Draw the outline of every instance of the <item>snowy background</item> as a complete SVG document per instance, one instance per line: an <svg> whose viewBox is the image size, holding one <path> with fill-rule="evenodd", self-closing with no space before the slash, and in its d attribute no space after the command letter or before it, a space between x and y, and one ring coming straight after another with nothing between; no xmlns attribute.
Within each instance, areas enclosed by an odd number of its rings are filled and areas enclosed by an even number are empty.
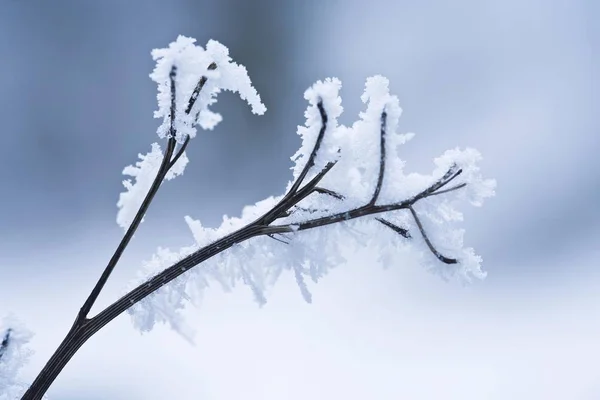
<svg viewBox="0 0 600 400"><path fill-rule="evenodd" d="M257 308L247 287L226 295L215 289L208 294L202 308L186 312L198 333L195 348L164 327L141 337L131 326L128 315L119 318L90 340L70 363L48 393L53 400L188 399L576 399L600 399L600 142L598 58L600 5L590 0L428 1L205 1L84 1L0 0L0 111L3 154L0 158L0 316L14 311L36 335L32 343L36 353L23 376L32 380L70 326L77 310L123 234L115 221L123 167L130 164L156 140L156 85L147 77L154 65L149 50L165 46L181 34L194 37L202 44L212 37L229 47L233 59L246 66L269 111L258 118L235 95L221 95L216 108L225 118L214 132L205 132L192 143L186 175L164 186L97 306L112 302L158 245L178 247L193 242L182 218L186 213L215 227L223 214L237 215L243 206L282 191L290 175L290 157L301 143L294 130L303 122L304 90L316 80L335 75L343 81L344 123L352 123L362 106L359 98L367 75L387 75L404 111L400 129L418 134L406 147L407 171L430 172L433 158L453 146L473 146L484 154L483 173L498 180L497 196L480 209L466 209L466 242L482 255L489 278L468 288L442 282L408 262L382 270L357 260L335 271L313 289L314 305L305 305L291 276L277 285L264 309Z"/></svg>

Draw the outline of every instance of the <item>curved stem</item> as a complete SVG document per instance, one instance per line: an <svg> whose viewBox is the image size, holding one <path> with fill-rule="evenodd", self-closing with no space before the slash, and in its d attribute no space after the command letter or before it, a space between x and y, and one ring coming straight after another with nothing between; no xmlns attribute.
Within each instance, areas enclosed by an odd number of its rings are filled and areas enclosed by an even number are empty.
<svg viewBox="0 0 600 400"><path fill-rule="evenodd" d="M444 263L449 264L456 264L458 261L455 259L446 257L439 253L435 248L429 239L416 212L412 206L410 206L409 209L420 231L420 232L424 239L429 249L438 259Z"/></svg>
<svg viewBox="0 0 600 400"><path fill-rule="evenodd" d="M385 172L386 150L386 130L387 114L385 110L381 113L380 138L380 149L379 170L378 177L375 189L373 195L369 204L374 205L377 200L381 190L383 182Z"/></svg>

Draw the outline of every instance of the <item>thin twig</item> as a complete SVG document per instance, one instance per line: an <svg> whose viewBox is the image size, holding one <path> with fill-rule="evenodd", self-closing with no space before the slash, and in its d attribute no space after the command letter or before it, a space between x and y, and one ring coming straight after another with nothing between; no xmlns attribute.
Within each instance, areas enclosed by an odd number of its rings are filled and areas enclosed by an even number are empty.
<svg viewBox="0 0 600 400"><path fill-rule="evenodd" d="M344 200L345 198L344 196L332 190L327 189L320 187L316 187L312 190L317 193L324 194L328 195L340 200Z"/></svg>
<svg viewBox="0 0 600 400"><path fill-rule="evenodd" d="M169 114L170 122L170 138L174 138L176 134L174 125L176 116L176 84L175 79L177 71L177 66L173 65L169 75L170 83L171 100L170 107L170 116Z"/></svg>
<svg viewBox="0 0 600 400"><path fill-rule="evenodd" d="M429 249L438 259L444 263L449 264L456 264L458 261L452 258L448 258L439 253L434 247L428 237L419 219L417 214L412 206L410 206L409 209L411 213L414 218L417 225Z"/></svg>
<svg viewBox="0 0 600 400"><path fill-rule="evenodd" d="M381 113L380 132L380 148L379 167L379 171L376 186L372 198L368 205L374 205L377 200L382 187L385 172L386 150L385 142L386 140L386 128L387 114L385 110Z"/></svg>
<svg viewBox="0 0 600 400"><path fill-rule="evenodd" d="M457 166L454 163L445 174L442 178L441 178L428 188L416 195L413 199L416 201L422 198L428 197L449 183L457 177L463 172L461 169L456 170Z"/></svg>
<svg viewBox="0 0 600 400"><path fill-rule="evenodd" d="M291 207L299 203L303 199L313 193L315 188L327 173L336 165L337 161L333 161L326 164L324 168L303 187L299 190L289 191L276 206L256 221L256 224L261 225L268 225L277 219L282 217L283 213L289 211Z"/></svg>
<svg viewBox="0 0 600 400"><path fill-rule="evenodd" d="M285 245L289 244L289 242L278 238L273 235L274 234L270 234L266 236L271 237L269 238L273 239L282 243L287 244Z"/></svg>
<svg viewBox="0 0 600 400"><path fill-rule="evenodd" d="M129 227L100 277L81 308L73 326L84 324L90 311L121 257L123 253L141 222L160 186L167 172L172 165L170 161L176 144L176 131L174 125L174 120L176 112L176 90L175 79L177 71L176 66L173 66L169 75L171 87L170 126L170 132L166 150L156 176L148 192Z"/></svg>
<svg viewBox="0 0 600 400"><path fill-rule="evenodd" d="M464 183L462 183L460 184L455 186L447 189L441 190L435 192L430 194L428 197L434 196L450 192L460 189L466 186L468 184Z"/></svg>
<svg viewBox="0 0 600 400"><path fill-rule="evenodd" d="M186 107L185 113L189 115L202 89L206 83L208 79L206 76L201 76L201 77L193 91L188 102L187 109ZM207 70L215 70L217 67L216 63L212 62L208 67Z"/></svg>
<svg viewBox="0 0 600 400"><path fill-rule="evenodd" d="M324 137L327 127L328 117L324 108L322 100L320 100L317 104L318 109L320 113L321 119L322 124L314 146L305 165L298 178L294 183L291 188L289 192L293 194L299 187L302 183L309 171L314 165L315 159L319 149Z"/></svg>
<svg viewBox="0 0 600 400"><path fill-rule="evenodd" d="M168 169L171 169L175 164L184 152L190 140L190 138L188 134L180 148L171 161L168 166Z"/></svg>
<svg viewBox="0 0 600 400"><path fill-rule="evenodd" d="M407 229L398 226L383 218L375 218L378 222L382 223L385 226L391 229L402 236L407 239L409 239L412 237Z"/></svg>

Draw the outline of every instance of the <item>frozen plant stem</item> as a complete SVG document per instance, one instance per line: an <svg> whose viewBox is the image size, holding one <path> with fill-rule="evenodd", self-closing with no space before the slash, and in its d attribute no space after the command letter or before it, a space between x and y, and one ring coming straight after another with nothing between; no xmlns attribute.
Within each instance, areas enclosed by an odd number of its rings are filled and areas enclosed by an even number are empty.
<svg viewBox="0 0 600 400"><path fill-rule="evenodd" d="M175 120L177 112L177 96L176 89L177 67L173 66L169 74L170 90L170 124L165 153L155 178L134 218L105 269L80 310L69 332L24 395L21 400L40 400L68 362L84 343L108 323L140 301L194 267L237 244L252 238L265 235L281 241L275 235L292 234L297 231L308 230L367 216L399 210L406 210L411 213L427 246L439 261L448 264L458 263L456 259L446 257L439 253L429 239L414 209L417 202L423 199L463 188L467 184L461 184L447 189L443 189L463 171L453 164L444 176L416 195L387 204L379 204L379 197L383 184L386 168L387 113L384 105L380 115L379 170L374 191L370 200L362 206L314 218L309 217L293 223L275 223L303 209L297 204L314 193L328 195L333 202L345 201L344 195L318 185L328 172L335 168L337 161L330 161L320 170L314 171L316 158L327 131L328 117L322 98L317 103L320 120L320 130L306 163L289 190L274 207L252 222L233 232L190 254L132 290L93 317L88 317L91 309L147 211L154 197L168 173L187 147L190 137L187 136L177 151ZM188 101L184 113L190 114L208 78L204 76L199 80ZM400 227L379 216L376 220L406 239L412 238L407 229ZM217 70L217 65L213 63L208 66L208 70ZM314 173L314 177L307 179L309 173Z"/></svg>

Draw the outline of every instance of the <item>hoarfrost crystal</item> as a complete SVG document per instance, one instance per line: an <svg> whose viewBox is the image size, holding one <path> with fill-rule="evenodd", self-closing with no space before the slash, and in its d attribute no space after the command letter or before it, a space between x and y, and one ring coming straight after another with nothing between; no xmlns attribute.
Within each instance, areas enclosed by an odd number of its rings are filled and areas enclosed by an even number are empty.
<svg viewBox="0 0 600 400"><path fill-rule="evenodd" d="M158 85L158 93L157 98L159 107L153 116L164 119L157 132L161 139L169 135L170 121L171 91L169 74L174 65L177 71L176 90L177 94L176 117L173 125L177 132L176 138L181 144L187 136L194 138L196 134L196 125L200 125L204 129L213 129L222 119L220 115L209 110L208 107L216 102L216 95L222 90L226 90L239 93L240 97L250 105L253 113L262 114L267 110L250 81L246 68L233 62L229 56L228 49L217 41L211 40L207 43L206 49L194 44L197 40L183 36L179 36L176 41L170 44L168 48L152 50L152 55L157 65L150 76ZM186 113L188 101L202 76L208 77L206 83L192 109ZM208 70L211 63L216 63L216 69Z"/></svg>
<svg viewBox="0 0 600 400"><path fill-rule="evenodd" d="M33 335L14 316L10 315L3 319L0 329L0 400L16 400L21 398L28 386L18 379L19 370L26 364L33 353L27 346Z"/></svg>

